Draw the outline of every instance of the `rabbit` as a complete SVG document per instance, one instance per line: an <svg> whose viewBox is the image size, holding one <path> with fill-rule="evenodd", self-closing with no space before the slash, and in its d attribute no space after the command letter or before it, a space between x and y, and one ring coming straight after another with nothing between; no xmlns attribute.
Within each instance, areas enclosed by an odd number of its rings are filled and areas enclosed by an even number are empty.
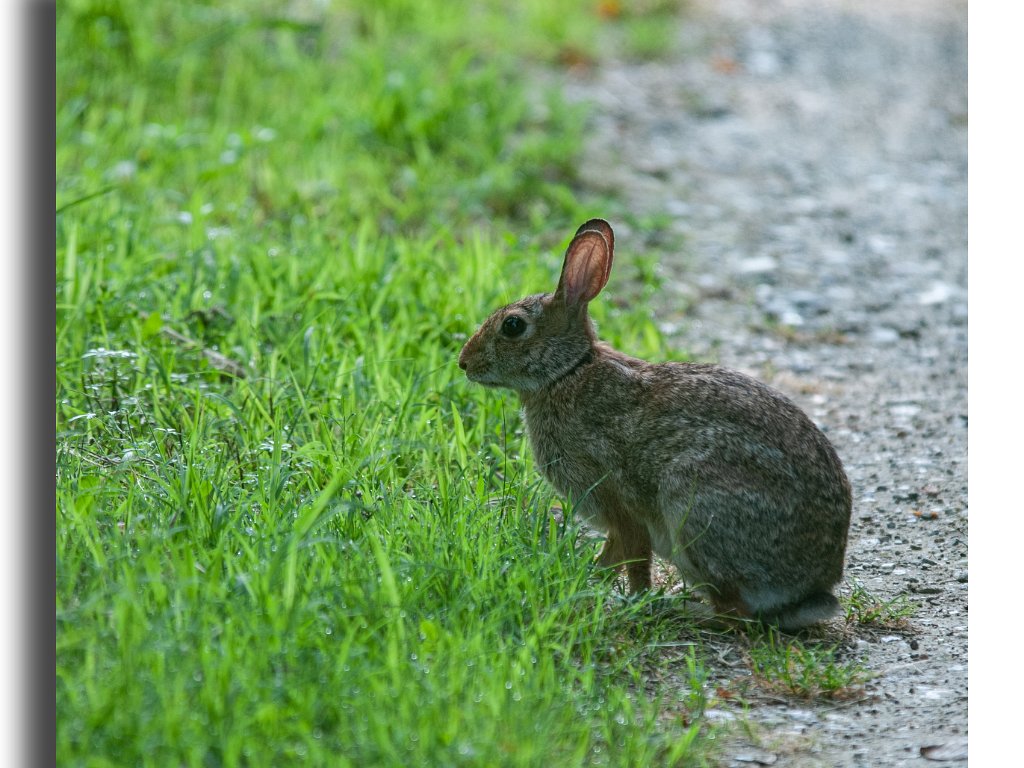
<svg viewBox="0 0 1024 768"><path fill-rule="evenodd" d="M528 435L538 468L559 494L569 497L582 521L607 535L597 563L611 568L625 564L631 593L650 589L652 553L670 562L718 613L763 622L791 632L836 616L840 607L833 590L841 579L852 503L850 485L834 447L804 412L785 396L751 377L716 365L676 362L653 364L627 355L598 340L587 307L609 280L614 250L614 231L604 219L591 219L580 227L567 248L556 291L532 295L494 311L464 345L457 362L471 382L518 391Z"/></svg>

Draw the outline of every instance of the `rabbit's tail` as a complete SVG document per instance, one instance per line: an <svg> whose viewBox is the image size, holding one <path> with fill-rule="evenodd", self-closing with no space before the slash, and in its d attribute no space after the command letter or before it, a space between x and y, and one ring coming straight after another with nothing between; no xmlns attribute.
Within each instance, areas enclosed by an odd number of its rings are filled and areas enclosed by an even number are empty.
<svg viewBox="0 0 1024 768"><path fill-rule="evenodd" d="M780 608L762 613L759 617L763 623L775 625L785 632L791 632L833 617L840 612L840 605L837 599L830 591L818 591L807 595L799 601Z"/></svg>

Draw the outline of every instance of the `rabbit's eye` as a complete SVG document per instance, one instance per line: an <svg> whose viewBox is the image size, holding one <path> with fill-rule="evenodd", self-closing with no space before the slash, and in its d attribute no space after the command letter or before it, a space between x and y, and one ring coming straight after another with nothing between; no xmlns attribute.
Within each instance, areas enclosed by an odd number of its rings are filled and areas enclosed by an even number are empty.
<svg viewBox="0 0 1024 768"><path fill-rule="evenodd" d="M526 330L527 324L522 318L514 315L509 315L503 322L501 328L501 332L504 336L512 338L520 336Z"/></svg>

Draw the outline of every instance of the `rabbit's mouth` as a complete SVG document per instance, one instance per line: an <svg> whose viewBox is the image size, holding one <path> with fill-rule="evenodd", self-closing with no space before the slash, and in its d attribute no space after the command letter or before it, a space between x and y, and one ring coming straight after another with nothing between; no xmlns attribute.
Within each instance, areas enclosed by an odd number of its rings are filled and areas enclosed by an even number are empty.
<svg viewBox="0 0 1024 768"><path fill-rule="evenodd" d="M497 380L494 374L490 374L486 371L479 371L466 368L466 375L467 379L475 383L491 387L498 387L502 386L503 382Z"/></svg>
<svg viewBox="0 0 1024 768"><path fill-rule="evenodd" d="M463 349L459 357L458 364L461 369L465 372L467 379L473 382L487 386L500 386L501 384L493 370L486 367L482 367L478 364L474 366L473 362L478 362L467 358L471 357L466 353L473 341L472 338Z"/></svg>

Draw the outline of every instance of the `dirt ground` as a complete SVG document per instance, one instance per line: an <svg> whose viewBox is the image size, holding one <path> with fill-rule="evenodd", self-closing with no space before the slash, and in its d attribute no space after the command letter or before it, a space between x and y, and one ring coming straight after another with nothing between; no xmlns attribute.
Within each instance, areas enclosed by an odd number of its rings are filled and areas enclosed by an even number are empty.
<svg viewBox="0 0 1024 768"><path fill-rule="evenodd" d="M871 677L852 699L807 701L769 693L749 693L746 707L713 695L708 719L740 723L721 749L722 765L867 766L967 765L967 2L711 0L690 3L675 56L655 63L615 62L568 75L564 86L571 98L596 104L583 179L593 191L614 190L633 214L668 221L669 239L615 221L618 252L659 252L664 289L656 304L657 319L679 347L768 381L795 399L830 436L846 466L855 495L844 592L856 583L885 601L905 596L915 609L905 629L836 624L828 628L850 658L862 662ZM713 673L734 688L742 650L734 640L715 646L719 655Z"/></svg>

